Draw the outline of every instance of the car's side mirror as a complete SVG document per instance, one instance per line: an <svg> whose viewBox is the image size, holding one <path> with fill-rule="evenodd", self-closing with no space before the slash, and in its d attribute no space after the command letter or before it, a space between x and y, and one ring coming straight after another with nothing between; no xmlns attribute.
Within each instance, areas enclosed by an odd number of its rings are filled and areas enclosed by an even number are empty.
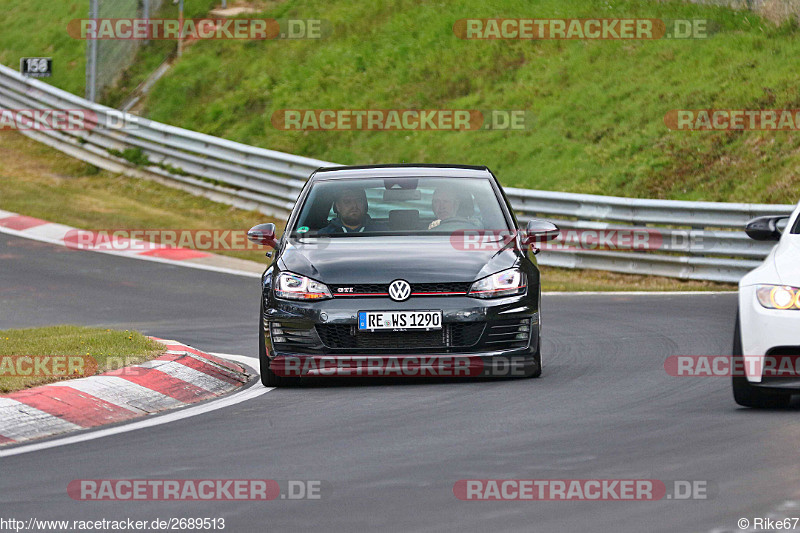
<svg viewBox="0 0 800 533"><path fill-rule="evenodd" d="M756 218L748 222L744 230L750 238L759 241L778 241L781 237L781 231L778 226L781 221L788 218L787 216L766 216Z"/></svg>
<svg viewBox="0 0 800 533"><path fill-rule="evenodd" d="M269 246L275 248L277 245L275 238L275 225L272 223L266 223L264 224L260 224L255 226L249 230L247 236L250 241L256 244Z"/></svg>
<svg viewBox="0 0 800 533"><path fill-rule="evenodd" d="M558 237L560 233L560 229L554 224L548 221L539 219L533 219L528 222L526 240L529 244L540 243L550 241Z"/></svg>

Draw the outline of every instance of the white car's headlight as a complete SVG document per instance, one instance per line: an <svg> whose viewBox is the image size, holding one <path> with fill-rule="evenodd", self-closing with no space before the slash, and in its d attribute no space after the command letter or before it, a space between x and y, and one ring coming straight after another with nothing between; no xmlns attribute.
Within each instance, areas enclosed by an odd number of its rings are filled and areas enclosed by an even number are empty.
<svg viewBox="0 0 800 533"><path fill-rule="evenodd" d="M766 285L758 285L756 291L758 301L764 307L769 309L794 310L800 310L800 289L795 287L788 286Z"/></svg>
<svg viewBox="0 0 800 533"><path fill-rule="evenodd" d="M288 272L282 272L278 277L276 282L275 293L276 297L280 298L296 300L319 300L331 298L331 293L327 286L324 284L303 276Z"/></svg>
<svg viewBox="0 0 800 533"><path fill-rule="evenodd" d="M526 288L526 282L525 277L521 270L517 268L511 268L483 278L473 283L469 291L468 296L479 298L494 298L515 295L524 293Z"/></svg>

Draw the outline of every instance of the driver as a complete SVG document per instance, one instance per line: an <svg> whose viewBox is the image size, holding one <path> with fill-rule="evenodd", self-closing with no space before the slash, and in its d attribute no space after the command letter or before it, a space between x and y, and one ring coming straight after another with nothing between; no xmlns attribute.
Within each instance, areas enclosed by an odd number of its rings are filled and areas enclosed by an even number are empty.
<svg viewBox="0 0 800 533"><path fill-rule="evenodd" d="M349 188L340 192L336 197L333 207L334 211L337 215L327 226L319 230L318 234L355 233L373 230L373 224L371 218L367 212L368 208L367 196L363 188Z"/></svg>
<svg viewBox="0 0 800 533"><path fill-rule="evenodd" d="M432 209L436 219L429 224L428 229L448 230L461 229L477 229L479 225L474 219L459 215L459 211L461 207L462 199L458 192L453 187L439 187L434 191L432 201Z"/></svg>

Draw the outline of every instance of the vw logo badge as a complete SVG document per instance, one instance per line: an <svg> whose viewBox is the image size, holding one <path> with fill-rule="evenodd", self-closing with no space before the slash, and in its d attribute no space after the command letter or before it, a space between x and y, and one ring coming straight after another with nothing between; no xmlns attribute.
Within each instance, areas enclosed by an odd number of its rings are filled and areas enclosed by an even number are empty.
<svg viewBox="0 0 800 533"><path fill-rule="evenodd" d="M404 280L394 280L389 286L389 294L391 298L396 301L403 301L409 298L411 294L411 288L408 282Z"/></svg>

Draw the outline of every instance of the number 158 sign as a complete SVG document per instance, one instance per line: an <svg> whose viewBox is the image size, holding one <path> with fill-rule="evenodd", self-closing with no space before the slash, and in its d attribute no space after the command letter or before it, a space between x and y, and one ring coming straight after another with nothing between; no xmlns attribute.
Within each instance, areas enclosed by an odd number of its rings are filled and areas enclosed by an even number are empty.
<svg viewBox="0 0 800 533"><path fill-rule="evenodd" d="M32 77L48 77L52 76L52 58L21 58L20 63L20 70L22 75Z"/></svg>

